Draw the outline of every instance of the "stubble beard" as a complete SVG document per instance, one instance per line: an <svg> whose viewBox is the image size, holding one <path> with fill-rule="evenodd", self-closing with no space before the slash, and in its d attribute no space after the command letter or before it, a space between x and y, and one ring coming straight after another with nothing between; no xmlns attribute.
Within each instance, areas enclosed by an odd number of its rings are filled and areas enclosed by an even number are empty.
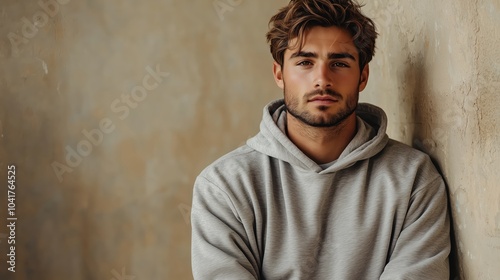
<svg viewBox="0 0 500 280"><path fill-rule="evenodd" d="M330 128L339 126L350 116L355 112L358 104L359 92L356 92L356 94L348 95L347 99L343 100L342 96L336 92L330 89L314 91L305 95L303 100L304 104L307 104L307 99L315 95L329 95L339 100L338 102L343 102L344 106L341 107L339 111L332 115L325 115L316 116L312 113L304 109L302 112L299 108L299 101L298 97L294 97L293 94L288 94L285 85L284 90L284 98L286 111L300 121L308 126L320 128ZM318 106L317 109L322 112L326 112L329 108L329 106Z"/></svg>

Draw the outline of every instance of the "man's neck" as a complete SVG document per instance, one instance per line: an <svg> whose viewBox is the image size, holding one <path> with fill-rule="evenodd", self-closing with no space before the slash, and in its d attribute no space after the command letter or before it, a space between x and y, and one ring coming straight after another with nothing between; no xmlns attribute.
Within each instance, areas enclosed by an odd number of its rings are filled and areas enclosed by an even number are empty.
<svg viewBox="0 0 500 280"><path fill-rule="evenodd" d="M318 127L312 127L305 124L288 113L287 114L287 133L288 137L301 151L318 164L324 164L338 159L341 154L356 134L357 128L356 115L354 113L337 126L324 128Z"/></svg>

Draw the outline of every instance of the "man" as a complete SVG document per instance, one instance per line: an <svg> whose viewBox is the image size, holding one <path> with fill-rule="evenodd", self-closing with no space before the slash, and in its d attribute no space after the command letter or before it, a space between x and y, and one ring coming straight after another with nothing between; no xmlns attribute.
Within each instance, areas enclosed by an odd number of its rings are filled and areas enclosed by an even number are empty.
<svg viewBox="0 0 500 280"><path fill-rule="evenodd" d="M358 4L351 0L293 0L270 19L271 28L267 35L274 61L273 70L275 81L284 92L284 100L274 101L265 107L259 134L247 141L245 145L219 159L204 170L195 181L192 214L192 264L194 279L449 279L448 258L450 247L446 192L443 180L425 154L388 138L386 134L387 118L380 108L367 104L358 104L358 95L366 86L369 74L369 63L374 53L376 33L373 21L363 15Z"/></svg>

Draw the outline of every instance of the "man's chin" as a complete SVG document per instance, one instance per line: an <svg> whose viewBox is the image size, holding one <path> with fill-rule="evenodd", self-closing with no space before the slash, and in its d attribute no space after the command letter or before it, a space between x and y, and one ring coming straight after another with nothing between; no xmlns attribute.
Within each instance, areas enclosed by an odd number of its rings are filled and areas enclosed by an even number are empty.
<svg viewBox="0 0 500 280"><path fill-rule="evenodd" d="M335 108L332 107L335 105L331 104L328 104L330 105L320 105L316 106L316 110L318 110L322 112L331 111Z"/></svg>
<svg viewBox="0 0 500 280"><path fill-rule="evenodd" d="M335 127L340 125L352 116L354 112L344 112L337 110L327 110L311 113L307 119L302 118L303 122L307 124L314 127Z"/></svg>

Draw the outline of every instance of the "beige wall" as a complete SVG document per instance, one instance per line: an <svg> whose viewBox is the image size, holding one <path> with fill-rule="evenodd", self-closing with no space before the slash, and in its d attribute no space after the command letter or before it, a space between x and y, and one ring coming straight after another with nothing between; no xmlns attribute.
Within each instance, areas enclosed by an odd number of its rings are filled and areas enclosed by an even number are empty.
<svg viewBox="0 0 500 280"><path fill-rule="evenodd" d="M2 0L0 6L0 167L2 180L0 221L6 221L7 165L16 164L16 274L6 272L7 228L0 227L0 279L125 279L128 274L137 279L190 279L190 239L189 210L193 180L203 167L257 132L263 104L281 95L271 76L271 58L265 40L268 18L289 1L210 0L206 1L95 1L60 0L44 11L36 1ZM381 33L368 87L361 98L381 106L388 112L391 136L430 152L440 166L449 185L462 279L493 279L500 272L500 203L499 172L500 160L499 97L495 94L500 85L499 43L500 4L498 0L458 1L367 1L366 13L374 17Z"/></svg>
<svg viewBox="0 0 500 280"><path fill-rule="evenodd" d="M379 105L387 111L389 119L389 134L393 137L428 152L433 158L442 171L449 187L457 249L458 261L462 279L498 279L500 272L500 156L500 97L498 93L500 81L500 1L496 0L461 1L420 1L399 0L395 1L368 1L365 11L376 20L381 34L378 43L377 55L371 65L371 80L368 88L362 95L363 100Z"/></svg>

